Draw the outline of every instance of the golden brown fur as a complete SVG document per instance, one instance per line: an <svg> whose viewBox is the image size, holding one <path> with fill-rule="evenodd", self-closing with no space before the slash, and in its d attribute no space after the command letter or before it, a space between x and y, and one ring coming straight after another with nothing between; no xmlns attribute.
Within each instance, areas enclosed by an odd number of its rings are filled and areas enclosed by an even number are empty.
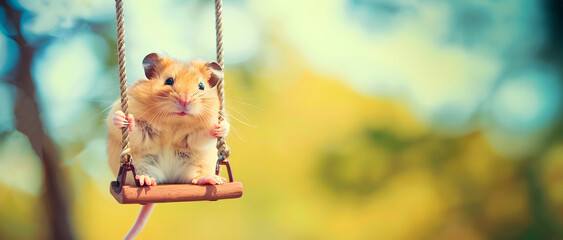
<svg viewBox="0 0 563 240"><path fill-rule="evenodd" d="M157 183L190 183L193 179L208 175L213 175L217 156L215 146L215 138L209 132L217 122L219 104L215 87L210 84L210 80L215 73L206 62L200 61L183 62L159 56L159 60L149 67L156 74L148 80L139 80L128 90L129 102L129 113L135 117L136 127L130 134L131 155L138 172L155 178ZM107 120L109 134L108 141L108 153L110 169L116 174L119 167L119 153L121 149L121 130L116 127L112 121L112 115L121 108L119 100L114 103ZM177 114L179 99L190 99L189 113L184 116ZM167 78L174 78L174 86L163 84ZM132 176L128 175L127 184L133 184ZM204 91L197 88L200 82L205 85Z"/></svg>

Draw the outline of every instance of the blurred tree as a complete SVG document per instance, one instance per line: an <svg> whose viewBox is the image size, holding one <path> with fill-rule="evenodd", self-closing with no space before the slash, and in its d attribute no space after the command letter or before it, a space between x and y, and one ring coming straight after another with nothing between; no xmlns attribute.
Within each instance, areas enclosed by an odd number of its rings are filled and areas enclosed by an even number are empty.
<svg viewBox="0 0 563 240"><path fill-rule="evenodd" d="M9 81L17 88L17 98L14 109L14 113L16 120L16 129L27 136L34 151L40 159L43 166L45 180L45 189L43 193L44 204L48 219L45 223L46 229L50 236L45 236L49 239L74 239L68 217L68 200L64 189L67 189L59 165L59 158L55 144L50 137L45 132L40 117L38 105L36 100L35 87L31 74L31 66L35 50L33 46L27 43L22 35L20 24L22 17L22 13L11 6L3 0L0 4L6 11L8 21L17 29L16 35L10 36L18 45L20 49L21 60L17 68L13 81Z"/></svg>

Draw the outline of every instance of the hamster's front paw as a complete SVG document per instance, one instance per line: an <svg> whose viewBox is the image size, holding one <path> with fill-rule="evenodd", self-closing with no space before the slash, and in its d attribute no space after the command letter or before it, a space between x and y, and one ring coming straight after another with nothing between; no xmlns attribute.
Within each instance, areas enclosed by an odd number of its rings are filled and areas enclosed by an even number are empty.
<svg viewBox="0 0 563 240"><path fill-rule="evenodd" d="M213 129L210 130L210 134L214 137L223 137L227 136L228 133L230 128L230 124L226 121L222 121L221 124L215 124Z"/></svg>
<svg viewBox="0 0 563 240"><path fill-rule="evenodd" d="M211 185L222 184L227 180L223 177L215 175L209 175L201 177L192 180L192 184L201 185Z"/></svg>
<svg viewBox="0 0 563 240"><path fill-rule="evenodd" d="M146 185L147 186L153 186L157 185L156 180L152 177L145 175L136 175L136 179L139 180L140 186Z"/></svg>
<svg viewBox="0 0 563 240"><path fill-rule="evenodd" d="M127 119L122 111L118 110L113 114L112 119L115 126L120 129L125 127L128 126L129 126L129 130L132 131L135 127L135 122L134 117L132 114L128 114Z"/></svg>

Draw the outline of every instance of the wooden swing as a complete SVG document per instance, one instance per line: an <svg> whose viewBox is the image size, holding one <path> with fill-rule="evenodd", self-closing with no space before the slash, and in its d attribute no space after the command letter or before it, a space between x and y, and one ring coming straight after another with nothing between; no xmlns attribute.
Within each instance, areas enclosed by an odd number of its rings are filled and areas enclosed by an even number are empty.
<svg viewBox="0 0 563 240"><path fill-rule="evenodd" d="M122 150L120 154L120 160L121 162L116 181L112 181L110 185L110 192L117 201L122 204L139 204L173 202L210 200L210 201L233 198L238 198L242 196L243 188L242 183L234 181L230 164L228 158L230 155L230 150L226 143L224 137L219 137L217 141L218 159L215 172L219 176L220 165L226 165L229 177L229 182L221 185L204 185L206 186L187 184L168 184L152 186L145 186L141 187L139 182L136 178L136 171L132 161L129 144L129 128L122 128ZM127 80L125 68L126 63L125 56L125 47L124 24L123 4L122 0L116 0L117 30L117 38L119 73L121 104L121 110L128 116ZM217 62L223 68L222 25L222 0L215 0L216 34ZM219 111L218 122L221 123L224 119L224 78L217 85L219 103ZM127 171L131 171L135 180L136 186L125 186Z"/></svg>

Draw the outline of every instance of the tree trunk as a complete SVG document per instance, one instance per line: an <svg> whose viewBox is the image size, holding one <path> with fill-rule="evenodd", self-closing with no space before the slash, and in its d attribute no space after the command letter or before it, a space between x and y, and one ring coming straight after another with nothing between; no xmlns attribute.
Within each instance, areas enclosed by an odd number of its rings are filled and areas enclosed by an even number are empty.
<svg viewBox="0 0 563 240"><path fill-rule="evenodd" d="M8 20L16 27L17 35L11 37L18 45L20 49L20 59L14 79L11 83L17 88L17 99L14 108L14 113L16 120L16 129L26 135L34 151L41 161L43 167L44 177L44 191L42 197L47 217L47 221L43 223L49 230L50 236L44 236L50 239L65 240L70 239L74 239L68 217L68 205L67 194L65 196L66 182L59 166L61 162L57 152L56 146L50 137L45 133L40 117L38 105L36 100L35 87L31 73L31 65L35 50L33 46L28 45L21 33L20 24L22 13L8 5L4 0L0 4L4 8L5 8Z"/></svg>

